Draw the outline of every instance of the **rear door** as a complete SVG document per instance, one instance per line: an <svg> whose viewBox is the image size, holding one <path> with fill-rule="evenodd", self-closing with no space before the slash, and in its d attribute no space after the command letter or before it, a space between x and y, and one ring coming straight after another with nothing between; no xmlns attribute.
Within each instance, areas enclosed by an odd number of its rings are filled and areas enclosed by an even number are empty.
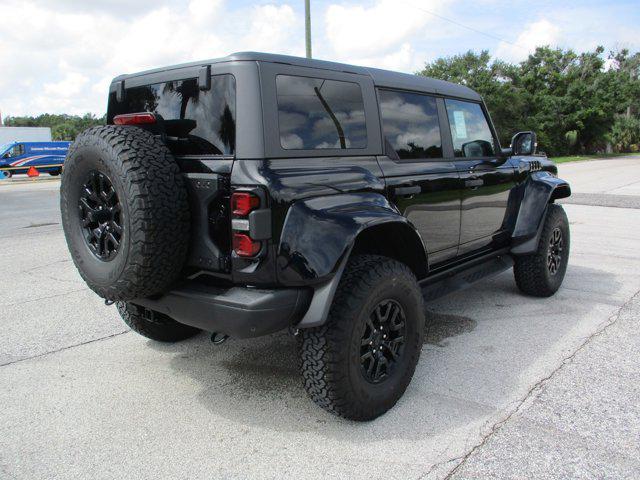
<svg viewBox="0 0 640 480"><path fill-rule="evenodd" d="M429 266L433 268L457 255L460 230L461 186L454 159L450 157L451 146L447 144L449 137L441 133L448 128L443 100L426 94L388 89L379 89L378 94L385 145L385 155L378 159L384 174L390 198L419 232L427 250Z"/></svg>
<svg viewBox="0 0 640 480"><path fill-rule="evenodd" d="M508 237L505 227L505 219L510 191L515 185L515 171L510 164L499 164L498 156L499 144L492 129L486 111L481 103L454 99L445 99L445 105L456 165L463 187L461 214L460 247L457 255L462 255L476 251L500 246Z"/></svg>
<svg viewBox="0 0 640 480"><path fill-rule="evenodd" d="M228 209L229 201L228 180L236 151L236 78L227 64L213 67L204 66L190 67L130 77L114 82L111 87L106 123L112 124L116 115L144 112L154 113L159 122L151 126L153 133L160 134L173 154L185 177L191 204L192 223L191 244L188 265L197 269L219 272L229 272L231 244Z"/></svg>

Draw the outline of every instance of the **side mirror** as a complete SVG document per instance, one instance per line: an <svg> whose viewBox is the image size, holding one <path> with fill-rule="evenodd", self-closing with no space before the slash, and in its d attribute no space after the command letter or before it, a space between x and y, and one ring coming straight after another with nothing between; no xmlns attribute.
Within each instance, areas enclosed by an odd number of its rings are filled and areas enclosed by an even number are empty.
<svg viewBox="0 0 640 480"><path fill-rule="evenodd" d="M536 151L537 145L537 141L536 134L532 131L517 132L512 138L511 145L512 154L518 156L520 155L525 156L534 155Z"/></svg>

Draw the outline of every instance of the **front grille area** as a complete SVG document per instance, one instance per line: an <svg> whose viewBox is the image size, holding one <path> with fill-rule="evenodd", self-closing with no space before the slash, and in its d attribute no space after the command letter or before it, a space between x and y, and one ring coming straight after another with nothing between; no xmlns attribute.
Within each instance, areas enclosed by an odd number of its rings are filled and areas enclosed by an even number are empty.
<svg viewBox="0 0 640 480"><path fill-rule="evenodd" d="M532 160L528 163L530 163L530 171L535 172L535 171L539 171L542 169L542 165L540 161L536 160Z"/></svg>

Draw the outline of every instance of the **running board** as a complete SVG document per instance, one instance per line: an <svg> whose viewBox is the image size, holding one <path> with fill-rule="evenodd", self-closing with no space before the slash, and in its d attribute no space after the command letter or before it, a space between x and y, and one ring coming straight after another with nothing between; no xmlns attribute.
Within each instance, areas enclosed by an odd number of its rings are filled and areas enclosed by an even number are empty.
<svg viewBox="0 0 640 480"><path fill-rule="evenodd" d="M514 263L513 258L506 253L498 255L493 254L489 258L485 257L480 258L462 265L457 266L445 271L437 273L427 278L421 282L422 291L425 301L431 301L451 293L468 287L479 281L496 275L512 267Z"/></svg>

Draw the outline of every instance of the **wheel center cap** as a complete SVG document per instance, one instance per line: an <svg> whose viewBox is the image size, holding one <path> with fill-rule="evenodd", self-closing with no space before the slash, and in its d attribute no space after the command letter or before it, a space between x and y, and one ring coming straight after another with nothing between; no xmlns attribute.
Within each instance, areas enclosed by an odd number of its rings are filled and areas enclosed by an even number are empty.
<svg viewBox="0 0 640 480"><path fill-rule="evenodd" d="M99 223L104 223L110 220L111 216L109 211L100 207L99 209L94 212L91 213L93 220Z"/></svg>

